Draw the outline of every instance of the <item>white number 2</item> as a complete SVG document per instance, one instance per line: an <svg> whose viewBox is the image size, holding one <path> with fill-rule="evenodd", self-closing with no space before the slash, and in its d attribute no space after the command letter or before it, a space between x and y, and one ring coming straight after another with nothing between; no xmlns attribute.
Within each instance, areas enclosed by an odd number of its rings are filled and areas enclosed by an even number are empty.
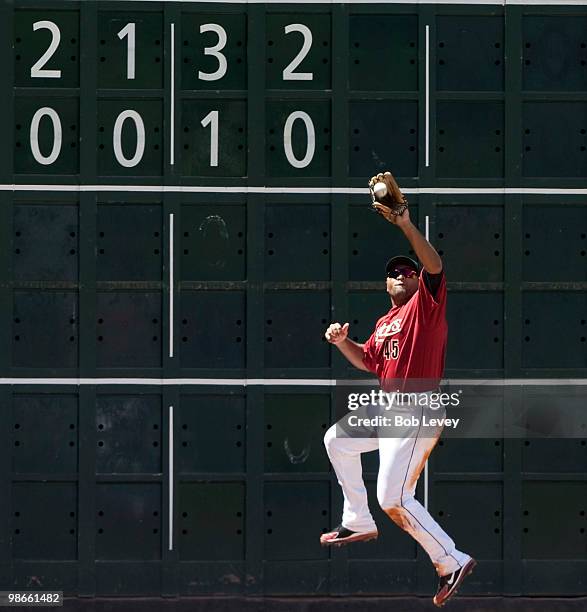
<svg viewBox="0 0 587 612"><path fill-rule="evenodd" d="M286 34L293 32L300 32L303 36L303 44L301 49L297 55L283 71L283 80L313 80L313 73L311 72L298 73L294 72L309 52L312 44L312 32L306 25L297 23L287 25L284 29Z"/></svg>
<svg viewBox="0 0 587 612"><path fill-rule="evenodd" d="M200 25L200 33L213 32L218 36L218 43L211 47L207 47L203 50L205 55L211 55L217 58L219 66L215 72L209 74L198 70L198 78L201 80L212 81L221 79L227 72L227 61L225 56L220 51L226 46L227 40L227 35L225 29L221 26L217 24L210 23Z"/></svg>
<svg viewBox="0 0 587 612"><path fill-rule="evenodd" d="M36 31L40 29L47 29L51 32L52 38L51 42L47 50L31 68L31 78L61 78L61 70L54 70L44 69L43 67L56 51L60 43L61 35L59 28L54 22L44 20L42 21L38 21L33 24L33 31Z"/></svg>
<svg viewBox="0 0 587 612"><path fill-rule="evenodd" d="M218 167L218 155L219 145L218 141L219 129L219 120L218 122L219 113L217 110L213 110L202 119L201 124L204 127L211 126L210 155L210 167Z"/></svg>
<svg viewBox="0 0 587 612"><path fill-rule="evenodd" d="M118 32L118 37L121 41L126 36L128 37L127 42L127 79L130 80L135 79L135 51L136 47L135 34L135 23L128 23L125 27Z"/></svg>

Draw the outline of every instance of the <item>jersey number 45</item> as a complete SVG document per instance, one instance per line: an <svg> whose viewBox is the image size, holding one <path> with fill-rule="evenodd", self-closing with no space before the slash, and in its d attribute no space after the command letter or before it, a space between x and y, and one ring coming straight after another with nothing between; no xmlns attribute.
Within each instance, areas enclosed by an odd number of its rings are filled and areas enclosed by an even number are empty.
<svg viewBox="0 0 587 612"><path fill-rule="evenodd" d="M388 338L385 343L383 352L386 360L394 359L394 360L398 359L399 353L399 340L396 338Z"/></svg>

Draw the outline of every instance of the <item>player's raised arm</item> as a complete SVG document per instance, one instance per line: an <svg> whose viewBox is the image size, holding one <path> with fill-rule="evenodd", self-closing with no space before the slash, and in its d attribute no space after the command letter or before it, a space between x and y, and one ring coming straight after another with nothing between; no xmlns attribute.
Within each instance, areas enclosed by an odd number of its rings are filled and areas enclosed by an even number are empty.
<svg viewBox="0 0 587 612"><path fill-rule="evenodd" d="M406 198L401 192L391 173L387 172L372 177L369 184L371 190L373 202L372 206L388 221L401 229L411 245L413 250L427 272L431 274L439 274L442 269L442 260L434 248L411 221Z"/></svg>
<svg viewBox="0 0 587 612"><path fill-rule="evenodd" d="M332 323L327 329L325 333L325 337L329 343L334 344L352 365L361 370L369 371L363 362L363 345L355 342L348 338L349 323L348 322L341 326L340 323Z"/></svg>
<svg viewBox="0 0 587 612"><path fill-rule="evenodd" d="M410 220L408 215L407 220L398 220L397 224L402 230L412 247L418 258L427 272L431 274L439 274L442 270L442 261L439 255L435 249ZM402 216L408 214L407 209Z"/></svg>

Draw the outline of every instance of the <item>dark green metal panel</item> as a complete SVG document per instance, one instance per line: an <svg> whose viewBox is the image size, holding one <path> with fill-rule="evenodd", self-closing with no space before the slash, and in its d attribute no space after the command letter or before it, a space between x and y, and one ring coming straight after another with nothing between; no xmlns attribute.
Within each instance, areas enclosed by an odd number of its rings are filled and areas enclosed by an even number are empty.
<svg viewBox="0 0 587 612"><path fill-rule="evenodd" d="M183 367L218 368L242 368L245 364L245 296L243 291L207 291L182 293L179 307L181 323L178 339L180 343L179 350L180 361Z"/></svg>
<svg viewBox="0 0 587 612"><path fill-rule="evenodd" d="M561 204L535 205L529 203L524 206L523 266L523 281L547 281L551 282L568 281L578 282L587 280L587 207ZM557 257L545 257L543 247L546 243ZM556 215L551 213L556 206Z"/></svg>
<svg viewBox="0 0 587 612"><path fill-rule="evenodd" d="M77 320L78 304L77 294L72 292L14 291L13 346L13 364L17 367L50 368L60 367L64 368L78 366L78 324Z"/></svg>
<svg viewBox="0 0 587 612"><path fill-rule="evenodd" d="M12 468L15 474L41 473L76 473L78 468L78 404L77 397L72 395L37 395L15 395L13 401L12 421L13 443L13 454Z"/></svg>
<svg viewBox="0 0 587 612"><path fill-rule="evenodd" d="M161 558L162 538L161 531L162 527L160 514L161 502L161 486L157 483L101 483L96 484L96 560L155 560Z"/></svg>
<svg viewBox="0 0 587 612"><path fill-rule="evenodd" d="M523 113L524 144L523 163L523 175L529 177L585 177L587 173L587 106L585 102L555 101L543 102L527 101L522 105Z"/></svg>
<svg viewBox="0 0 587 612"><path fill-rule="evenodd" d="M323 436L329 426L330 410L330 399L328 395L297 394L293 395L279 394L268 394L265 399L265 472L291 473L310 472L329 472L329 463L323 447ZM304 428L300 428L295 425L301 422L306 424Z"/></svg>
<svg viewBox="0 0 587 612"><path fill-rule="evenodd" d="M584 559L587 552L587 542L585 512L587 501L587 491L583 482L525 482L523 486L522 517L523 530L522 541L524 559ZM558 518L553 522L553 516Z"/></svg>
<svg viewBox="0 0 587 612"><path fill-rule="evenodd" d="M330 496L327 482L266 482L265 488L265 560L281 560L324 559L328 558L329 552L327 548L320 546L319 539L320 533L326 532L330 526L328 509ZM295 539L290 536L293 524L299 522L301 516L308 528L297 532Z"/></svg>
<svg viewBox="0 0 587 612"><path fill-rule="evenodd" d="M161 279L162 245L162 224L161 205L100 204L98 208L97 223L97 234L96 273L98 281L144 281ZM127 231L132 226L132 232Z"/></svg>
<svg viewBox="0 0 587 612"><path fill-rule="evenodd" d="M468 281L495 282L503 280L504 251L503 245L504 237L503 206L467 206L462 204L457 206L436 206L435 235L431 237L443 259L448 281Z"/></svg>
<svg viewBox="0 0 587 612"><path fill-rule="evenodd" d="M187 176L246 176L247 152L246 140L247 122L246 101L185 100L182 107L182 173ZM216 129L210 121L218 122L218 134L217 153L213 156L211 151L212 129ZM215 111L219 114L214 120L209 115ZM202 120L206 125L202 126Z"/></svg>
<svg viewBox="0 0 587 612"><path fill-rule="evenodd" d="M439 91L502 91L504 87L504 19L499 16L464 16L438 16L436 23L436 39L437 86Z"/></svg>
<svg viewBox="0 0 587 612"><path fill-rule="evenodd" d="M196 206L186 205L182 207L181 260L181 280L241 280L245 278L246 246L245 231L246 227L245 214L245 207L241 205L213 205L201 204Z"/></svg>
<svg viewBox="0 0 587 612"><path fill-rule="evenodd" d="M160 367L162 342L161 333L162 328L161 313L161 294L152 292L132 293L128 291L97 291L96 296L96 310L97 318L95 331L97 340L96 359L97 367Z"/></svg>
<svg viewBox="0 0 587 612"><path fill-rule="evenodd" d="M14 249L13 253L14 277L18 281L33 280L50 281L48 280L76 281L78 277L78 207L74 205L24 205L14 207Z"/></svg>
<svg viewBox="0 0 587 612"><path fill-rule="evenodd" d="M212 13L192 14L185 12L181 18L181 86L183 90L245 89L247 85L246 69L247 65L247 40L245 15L241 13ZM226 43L218 52L224 56L226 63L226 71L222 77L214 80L207 80L198 76L200 72L210 76L221 70L221 60L213 53L205 53L205 49L215 48L222 43L221 36L214 31L205 31L200 34L200 28L210 24L221 27L226 35Z"/></svg>
<svg viewBox="0 0 587 612"><path fill-rule="evenodd" d="M103 175L141 176L162 174L163 150L163 127L162 102L155 100L136 99L127 98L123 100L115 100L99 99L98 104L98 115L97 119L98 145L97 157L98 161L98 172ZM125 120L122 126L121 137L121 151L125 159L132 160L137 156L141 160L131 167L125 167L116 159L113 141L113 134L116 120L126 110L134 111L140 115L144 129L144 152L142 156L137 151L140 146L139 130L132 119Z"/></svg>
<svg viewBox="0 0 587 612"><path fill-rule="evenodd" d="M57 98L39 99L35 97L23 97L16 100L14 139L15 143L14 172L18 174L30 173L35 174L77 174L79 170L79 103L77 99L69 98ZM60 153L51 165L41 163L35 158L31 145L35 137L31 130L33 119L39 110L47 108L53 110L59 117L57 130L61 131L61 146L55 143L58 138L53 120L45 112L38 122L38 146L41 156L49 159L52 155L55 148Z"/></svg>
<svg viewBox="0 0 587 612"><path fill-rule="evenodd" d="M242 483L229 482L215 483L191 483L185 482L180 484L178 495L179 515L178 537L179 555L181 560L238 560L244 558L244 532L243 525L245 488ZM199 526L215 524L215 529L206 529ZM219 539L217 528L223 535Z"/></svg>
<svg viewBox="0 0 587 612"><path fill-rule="evenodd" d="M587 42L585 35L587 28L587 16L583 15L564 16L560 15L525 15L523 22L523 86L525 90L544 91L584 91L587 87L587 72L584 68L587 64Z"/></svg>
<svg viewBox="0 0 587 612"><path fill-rule="evenodd" d="M538 439L525 440L522 447L522 462L524 472L545 473L581 473L587 471L587 440L575 438L576 439L550 439L546 440ZM587 431L584 436L587 437Z"/></svg>
<svg viewBox="0 0 587 612"><path fill-rule="evenodd" d="M377 91L416 91L418 70L418 38L417 34L418 20L416 15L350 15L349 20L349 87L354 90Z"/></svg>
<svg viewBox="0 0 587 612"><path fill-rule="evenodd" d="M45 8L41 10L16 10L14 14L14 67L15 85L22 87L77 87L79 83L80 60L79 15L78 11L58 11ZM61 71L60 79L47 75L48 71ZM52 22L56 34L41 22ZM41 76L32 76L32 69L35 65ZM47 59L41 60L50 48L52 52ZM60 44L53 50L54 43L59 39ZM33 30L34 23L38 24L37 30Z"/></svg>
<svg viewBox="0 0 587 612"><path fill-rule="evenodd" d="M328 293L315 291L299 291L293 292L274 291L265 293L265 362L268 367L286 368L297 367L328 367L330 361L328 345L323 338L323 334L329 320L330 300ZM300 342L300 337L316 339L312 343ZM296 313L293 319L291 313Z"/></svg>
<svg viewBox="0 0 587 612"><path fill-rule="evenodd" d="M503 468L503 443L501 439L460 439L440 439L434 452L434 468L436 472L501 472ZM500 434L503 428L500 422L500 428L495 431ZM466 462L463 461L463 456L467 458Z"/></svg>
<svg viewBox="0 0 587 612"><path fill-rule="evenodd" d="M524 339L522 357L523 367L542 368L587 368L587 327L585 323L587 308L587 295L583 292L564 293L560 292L537 291L525 293L523 297L523 327L521 331Z"/></svg>
<svg viewBox="0 0 587 612"><path fill-rule="evenodd" d="M98 47L95 52L97 61L98 77L98 87L103 88L148 89L162 88L163 78L163 34L162 15L158 13L136 12L118 12L100 11L98 23ZM128 53L130 29L125 30L128 24L134 24L134 50L131 55L134 59L134 70L128 71ZM122 38L118 34L123 31Z"/></svg>
<svg viewBox="0 0 587 612"><path fill-rule="evenodd" d="M503 296L496 292L459 292L449 292L447 304L447 317L449 329L446 364L447 369L457 368L462 369L483 369L498 370L503 368Z"/></svg>
<svg viewBox="0 0 587 612"><path fill-rule="evenodd" d="M332 69L331 63L331 19L329 14L280 14L267 14L266 25L269 35L266 45L266 87L270 89L306 89L319 90L330 89ZM305 34L299 31L285 31L288 26L293 26L298 29L300 25L306 27ZM305 45L311 38L312 44L306 53ZM299 75L305 75L302 80Z"/></svg>
<svg viewBox="0 0 587 612"><path fill-rule="evenodd" d="M325 205L301 205L267 204L265 226L266 231L265 270L265 279L270 280L306 281L311 280L328 280L330 275L331 246L330 229L330 207ZM300 250L300 241L305 246Z"/></svg>
<svg viewBox="0 0 587 612"><path fill-rule="evenodd" d="M161 423L161 398L157 395L99 395L96 399L96 472L110 474L151 473L160 473L162 465Z"/></svg>
<svg viewBox="0 0 587 612"><path fill-rule="evenodd" d="M13 558L20 559L76 560L77 556L77 530L76 525L77 483L61 482L42 483L38 482L18 482L13 484Z"/></svg>
<svg viewBox="0 0 587 612"><path fill-rule="evenodd" d="M349 175L362 177L365 182L374 174L393 168L395 176L404 177L418 176L418 136L417 103L413 101L354 101L350 103Z"/></svg>
<svg viewBox="0 0 587 612"><path fill-rule="evenodd" d="M182 396L178 418L177 459L177 469L179 473L224 472L245 472L245 452L246 422L244 397L240 395L225 396L193 393Z"/></svg>
<svg viewBox="0 0 587 612"><path fill-rule="evenodd" d="M438 169L437 176L442 177L490 178L504 176L504 106L502 102L471 101L438 101L437 106L437 145L435 157Z"/></svg>

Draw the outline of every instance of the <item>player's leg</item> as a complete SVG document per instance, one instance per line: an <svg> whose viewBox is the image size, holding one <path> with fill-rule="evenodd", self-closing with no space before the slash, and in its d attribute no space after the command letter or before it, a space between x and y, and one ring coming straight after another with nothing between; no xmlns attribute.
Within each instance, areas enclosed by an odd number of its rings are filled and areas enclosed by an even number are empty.
<svg viewBox="0 0 587 612"><path fill-rule="evenodd" d="M321 537L321 542L325 544L332 543L335 539L341 543L371 539L377 536L377 528L368 506L367 494L362 475L361 453L377 450L378 444L377 438L355 437L347 436L334 424L326 433L324 440L325 447L343 492L344 501L342 521L339 527Z"/></svg>
<svg viewBox="0 0 587 612"><path fill-rule="evenodd" d="M436 444L441 432L415 427L408 437L402 438L389 437L380 439L380 465L377 490L378 500L382 508L393 521L417 540L426 551L440 576L444 576L456 571L471 559L467 554L457 550L453 541L414 496L418 479L428 457Z"/></svg>

